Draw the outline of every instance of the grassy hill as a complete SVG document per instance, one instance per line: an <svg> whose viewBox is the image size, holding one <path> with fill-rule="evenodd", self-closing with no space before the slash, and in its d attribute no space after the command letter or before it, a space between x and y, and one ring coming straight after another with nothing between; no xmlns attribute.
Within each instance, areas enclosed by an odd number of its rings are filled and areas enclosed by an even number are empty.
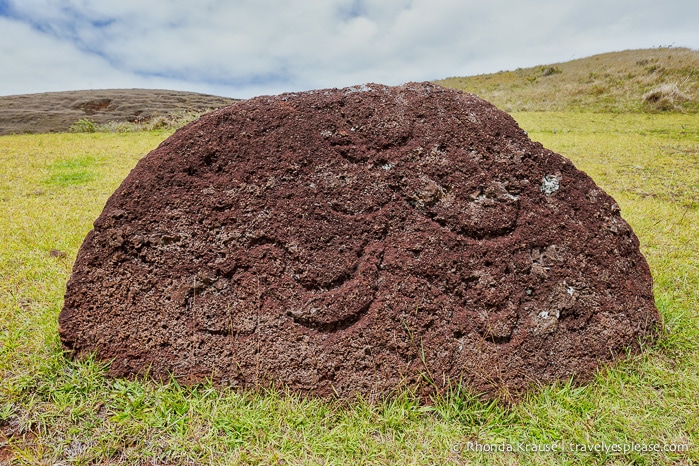
<svg viewBox="0 0 699 466"><path fill-rule="evenodd" d="M84 132L103 130L119 132L175 126L193 119L205 112L234 102L236 99L183 91L143 89L103 89L0 96L0 136L10 134L65 132L70 130Z"/></svg>
<svg viewBox="0 0 699 466"><path fill-rule="evenodd" d="M699 112L699 51L682 48L657 48L607 53L565 62L469 77L451 77L436 82L441 85L466 91L479 95L505 111L571 111L618 112L660 112L675 111L693 113Z"/></svg>

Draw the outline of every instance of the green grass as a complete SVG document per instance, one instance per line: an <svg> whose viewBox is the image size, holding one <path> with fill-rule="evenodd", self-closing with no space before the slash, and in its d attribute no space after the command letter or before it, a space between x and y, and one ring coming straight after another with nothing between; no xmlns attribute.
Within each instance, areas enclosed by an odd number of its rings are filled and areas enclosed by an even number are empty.
<svg viewBox="0 0 699 466"><path fill-rule="evenodd" d="M91 168L95 163L95 159L90 156L81 156L57 160L48 167L49 175L45 182L50 185L67 186L81 184L91 181L94 177L95 173Z"/></svg>
<svg viewBox="0 0 699 466"><path fill-rule="evenodd" d="M62 355L56 323L70 269L80 244L111 193L139 159L169 134L161 132L0 136L0 463L17 464L430 464L699 464L699 209L699 129L694 116L672 115L565 113L520 113L513 115L534 139L570 158L615 197L639 237L654 276L656 299L665 322L665 331L656 345L601 372L592 383L578 387L562 383L531 394L511 409L454 392L425 407L408 393L377 404L324 402L273 391L238 393L204 384L194 387L106 378L104 364L91 360L71 362ZM690 445L686 452L572 452L569 444L586 445ZM567 445L564 452L469 452L469 447L479 445Z"/></svg>

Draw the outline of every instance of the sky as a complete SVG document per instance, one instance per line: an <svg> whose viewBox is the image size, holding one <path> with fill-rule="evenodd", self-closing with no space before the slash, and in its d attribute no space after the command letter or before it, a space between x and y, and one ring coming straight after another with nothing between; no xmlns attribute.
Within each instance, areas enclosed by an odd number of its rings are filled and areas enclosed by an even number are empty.
<svg viewBox="0 0 699 466"><path fill-rule="evenodd" d="M605 52L664 46L699 48L699 0L395 0L65 0L0 0L0 95L88 89L147 88L192 91L239 98L376 82L388 85L486 73L567 61Z"/></svg>

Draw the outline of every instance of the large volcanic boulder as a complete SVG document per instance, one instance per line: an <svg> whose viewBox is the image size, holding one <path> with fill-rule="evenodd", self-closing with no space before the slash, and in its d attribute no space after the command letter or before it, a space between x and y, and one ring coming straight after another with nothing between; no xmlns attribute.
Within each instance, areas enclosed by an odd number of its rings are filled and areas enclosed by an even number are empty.
<svg viewBox="0 0 699 466"><path fill-rule="evenodd" d="M275 385L318 396L374 396L407 386L442 387L457 381L491 397L515 395L534 384L570 378L588 379L598 367L653 335L660 318L653 299L651 275L636 238L613 199L568 160L529 140L512 118L478 97L423 82L396 87L375 85L255 98L220 109L181 129L142 160L112 196L79 251L59 319L62 343L79 357L95 351L100 360L113 360L108 371L116 376L146 373L167 379L171 374L187 383L212 378L215 382L240 387Z"/></svg>

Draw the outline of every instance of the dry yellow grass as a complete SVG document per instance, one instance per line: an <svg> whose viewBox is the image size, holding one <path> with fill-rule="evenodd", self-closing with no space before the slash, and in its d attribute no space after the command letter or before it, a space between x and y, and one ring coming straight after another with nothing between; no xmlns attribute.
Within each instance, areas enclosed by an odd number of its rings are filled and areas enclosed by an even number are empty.
<svg viewBox="0 0 699 466"><path fill-rule="evenodd" d="M577 111L614 112L655 112L662 111L699 112L699 51L682 48L658 48L607 53L567 62L468 77L450 77L437 82L442 85L467 91L478 95L506 111Z"/></svg>

